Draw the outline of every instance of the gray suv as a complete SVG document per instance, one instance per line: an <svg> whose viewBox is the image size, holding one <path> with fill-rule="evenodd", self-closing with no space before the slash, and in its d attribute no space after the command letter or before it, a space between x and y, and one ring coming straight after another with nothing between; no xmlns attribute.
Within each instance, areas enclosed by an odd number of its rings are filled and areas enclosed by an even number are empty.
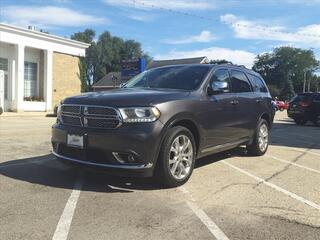
<svg viewBox="0 0 320 240"><path fill-rule="evenodd" d="M94 167L103 168L108 172L127 176L156 177L161 183L171 187L178 186L186 182L191 176L196 159L218 152L246 145L249 154L260 156L267 151L269 140L269 132L273 121L274 113L271 102L271 97L261 76L257 73L244 67L230 64L220 65L185 65L167 66L146 71L136 76L120 89L103 92L92 92L65 99L59 107L57 121L52 128L52 138L53 152L58 158L68 162Z"/></svg>

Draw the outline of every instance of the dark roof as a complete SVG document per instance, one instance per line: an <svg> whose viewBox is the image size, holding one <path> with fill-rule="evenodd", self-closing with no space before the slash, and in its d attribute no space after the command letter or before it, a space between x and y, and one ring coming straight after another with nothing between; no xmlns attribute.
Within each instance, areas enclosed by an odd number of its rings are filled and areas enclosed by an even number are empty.
<svg viewBox="0 0 320 240"><path fill-rule="evenodd" d="M208 61L207 57L199 57L195 58L190 58L180 59L162 60L157 60L153 61L148 65L148 69L160 67L165 66L174 65L189 64L193 64L208 63Z"/></svg>
<svg viewBox="0 0 320 240"><path fill-rule="evenodd" d="M110 72L95 83L94 82L93 87L118 87L122 83L121 76L121 72Z"/></svg>

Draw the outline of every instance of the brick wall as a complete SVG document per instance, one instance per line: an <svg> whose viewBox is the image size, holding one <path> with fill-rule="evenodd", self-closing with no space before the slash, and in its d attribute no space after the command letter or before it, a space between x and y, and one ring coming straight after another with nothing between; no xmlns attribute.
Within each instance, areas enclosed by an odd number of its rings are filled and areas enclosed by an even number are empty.
<svg viewBox="0 0 320 240"><path fill-rule="evenodd" d="M68 55L54 52L53 55L53 96L52 94L53 102L53 108L57 104L63 99L67 97L79 94L81 91L81 83L79 77L79 58L75 56Z"/></svg>

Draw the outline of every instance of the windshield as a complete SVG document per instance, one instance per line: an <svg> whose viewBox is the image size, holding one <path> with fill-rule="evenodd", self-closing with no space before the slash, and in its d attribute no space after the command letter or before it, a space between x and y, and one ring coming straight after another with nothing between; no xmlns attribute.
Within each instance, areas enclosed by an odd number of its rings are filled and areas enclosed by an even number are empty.
<svg viewBox="0 0 320 240"><path fill-rule="evenodd" d="M123 88L146 88L169 89L190 90L194 90L198 88L204 79L208 72L211 67L204 65L202 66L175 66L162 68L152 69L142 73L131 79Z"/></svg>

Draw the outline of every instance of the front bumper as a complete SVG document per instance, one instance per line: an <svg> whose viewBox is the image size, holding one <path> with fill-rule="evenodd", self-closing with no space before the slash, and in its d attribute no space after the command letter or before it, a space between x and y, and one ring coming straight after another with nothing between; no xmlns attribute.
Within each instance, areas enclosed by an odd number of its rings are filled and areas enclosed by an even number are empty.
<svg viewBox="0 0 320 240"><path fill-rule="evenodd" d="M93 129L82 127L75 127L58 124L52 125L52 136L53 154L59 159L72 163L79 164L85 166L108 170L112 173L128 176L138 176L147 177L152 176L158 154L162 136L163 125L159 120L152 123L144 123L124 124L120 127L116 129ZM84 136L84 149L78 149L67 145L67 134L75 134ZM113 153L129 154L134 156L135 161L132 163L120 163Z"/></svg>

